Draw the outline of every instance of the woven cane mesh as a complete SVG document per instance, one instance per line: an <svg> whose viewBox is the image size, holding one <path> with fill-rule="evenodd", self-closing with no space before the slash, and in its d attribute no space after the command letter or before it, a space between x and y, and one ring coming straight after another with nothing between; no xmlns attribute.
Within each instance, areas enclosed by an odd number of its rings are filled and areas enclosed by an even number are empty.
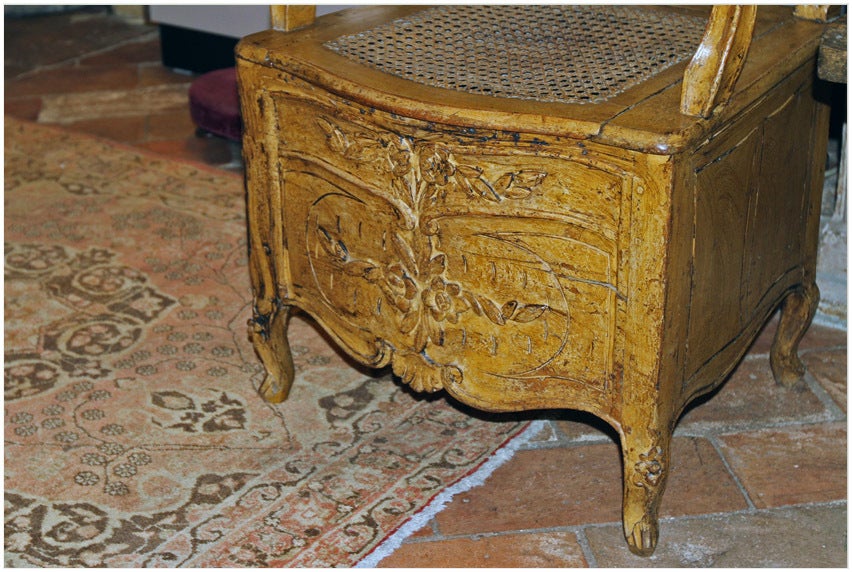
<svg viewBox="0 0 852 572"><path fill-rule="evenodd" d="M629 6L478 6L435 7L361 33L339 38L323 45L339 54L389 74L430 86L483 95L561 103L596 103L605 101L693 54L700 42L706 22L703 18L671 13L664 14Z"/></svg>

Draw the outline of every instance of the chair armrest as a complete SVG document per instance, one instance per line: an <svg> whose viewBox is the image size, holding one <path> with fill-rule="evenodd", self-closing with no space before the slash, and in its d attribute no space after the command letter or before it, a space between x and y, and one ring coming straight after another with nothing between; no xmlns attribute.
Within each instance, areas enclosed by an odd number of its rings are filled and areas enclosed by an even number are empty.
<svg viewBox="0 0 852 572"><path fill-rule="evenodd" d="M270 7L271 22L273 29L283 31L289 31L312 24L316 17L316 5L274 5Z"/></svg>
<svg viewBox="0 0 852 572"><path fill-rule="evenodd" d="M751 41L756 17L756 6L745 6L718 5L713 7L709 21L700 45L685 72L681 100L681 112L685 115L708 118L716 107L727 102L733 92L734 85L743 67Z"/></svg>

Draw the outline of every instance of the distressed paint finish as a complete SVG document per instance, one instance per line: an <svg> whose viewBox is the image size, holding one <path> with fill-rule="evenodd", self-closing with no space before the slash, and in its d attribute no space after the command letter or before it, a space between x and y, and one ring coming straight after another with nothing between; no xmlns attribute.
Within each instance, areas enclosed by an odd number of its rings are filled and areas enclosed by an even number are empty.
<svg viewBox="0 0 852 572"><path fill-rule="evenodd" d="M751 43L757 10L757 6L743 6L722 5L713 7L713 12L703 40L684 75L684 87L681 97L681 113L707 118L717 106L727 102L733 92L734 86L742 70Z"/></svg>
<svg viewBox="0 0 852 572"><path fill-rule="evenodd" d="M624 534L632 551L642 555L652 554L658 538L657 512L671 466L670 441L675 422L688 401L717 387L738 362L770 314L781 304L783 314L771 358L778 383L793 384L804 374L795 350L813 315L818 295L814 282L820 191L827 125L827 110L812 97L815 55L821 28L771 7L755 19L755 42L727 103L701 118L680 113L680 81L687 62L601 107L508 101L418 86L358 66L320 47L323 41L410 13L409 8L362 8L327 18L294 34L260 33L240 43L238 65L244 115L251 269L256 305L251 327L255 347L269 374L260 392L271 402L285 399L294 376L285 330L291 307L307 311L354 359L374 367L390 366L403 381L419 392L444 389L464 403L495 412L559 407L581 409L603 418L620 433L623 458ZM778 42L796 42L791 55L772 47Z"/></svg>

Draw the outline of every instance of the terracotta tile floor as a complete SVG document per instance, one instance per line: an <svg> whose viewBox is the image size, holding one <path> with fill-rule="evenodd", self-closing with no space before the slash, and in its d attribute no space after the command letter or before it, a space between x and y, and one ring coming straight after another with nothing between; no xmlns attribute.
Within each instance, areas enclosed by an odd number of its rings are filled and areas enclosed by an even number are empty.
<svg viewBox="0 0 852 572"><path fill-rule="evenodd" d="M380 565L398 567L540 567L544 566L609 567L756 567L769 566L846 567L847 560L846 332L813 325L802 343L801 353L811 372L804 386L788 391L773 384L767 357L775 322L771 321L739 368L716 394L691 407L679 423L673 448L674 466L662 507L661 543L653 558L642 559L629 554L620 532L620 459L613 431L591 417L571 412L547 413L545 430L492 475L484 485L461 495ZM240 170L234 147L221 139L197 136L188 112L186 91L192 78L164 68L159 62L158 36L155 27L128 24L98 8L83 13L5 20L5 110L8 115L86 132L174 157Z"/></svg>
<svg viewBox="0 0 852 572"><path fill-rule="evenodd" d="M84 11L67 14L21 18L5 18L5 113L14 117L52 124L104 137L166 155L240 171L238 147L221 138L198 136L189 114L187 92L193 77L161 66L159 40L156 26L126 23L118 17L109 15L105 8L92 8Z"/></svg>

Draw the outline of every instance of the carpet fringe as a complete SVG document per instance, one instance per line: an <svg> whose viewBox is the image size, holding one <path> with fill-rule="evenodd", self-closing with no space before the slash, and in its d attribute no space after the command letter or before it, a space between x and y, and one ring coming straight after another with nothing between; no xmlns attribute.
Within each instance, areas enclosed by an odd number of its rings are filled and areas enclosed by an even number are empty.
<svg viewBox="0 0 852 572"><path fill-rule="evenodd" d="M491 457L474 472L458 481L440 493L434 498L419 512L414 515L404 524L356 564L353 568L375 568L378 563L401 546L405 539L422 528L450 502L456 494L463 493L484 483L496 469L512 458L516 452L544 428L545 421L537 420L532 422L522 433L513 439L503 447L494 452Z"/></svg>

